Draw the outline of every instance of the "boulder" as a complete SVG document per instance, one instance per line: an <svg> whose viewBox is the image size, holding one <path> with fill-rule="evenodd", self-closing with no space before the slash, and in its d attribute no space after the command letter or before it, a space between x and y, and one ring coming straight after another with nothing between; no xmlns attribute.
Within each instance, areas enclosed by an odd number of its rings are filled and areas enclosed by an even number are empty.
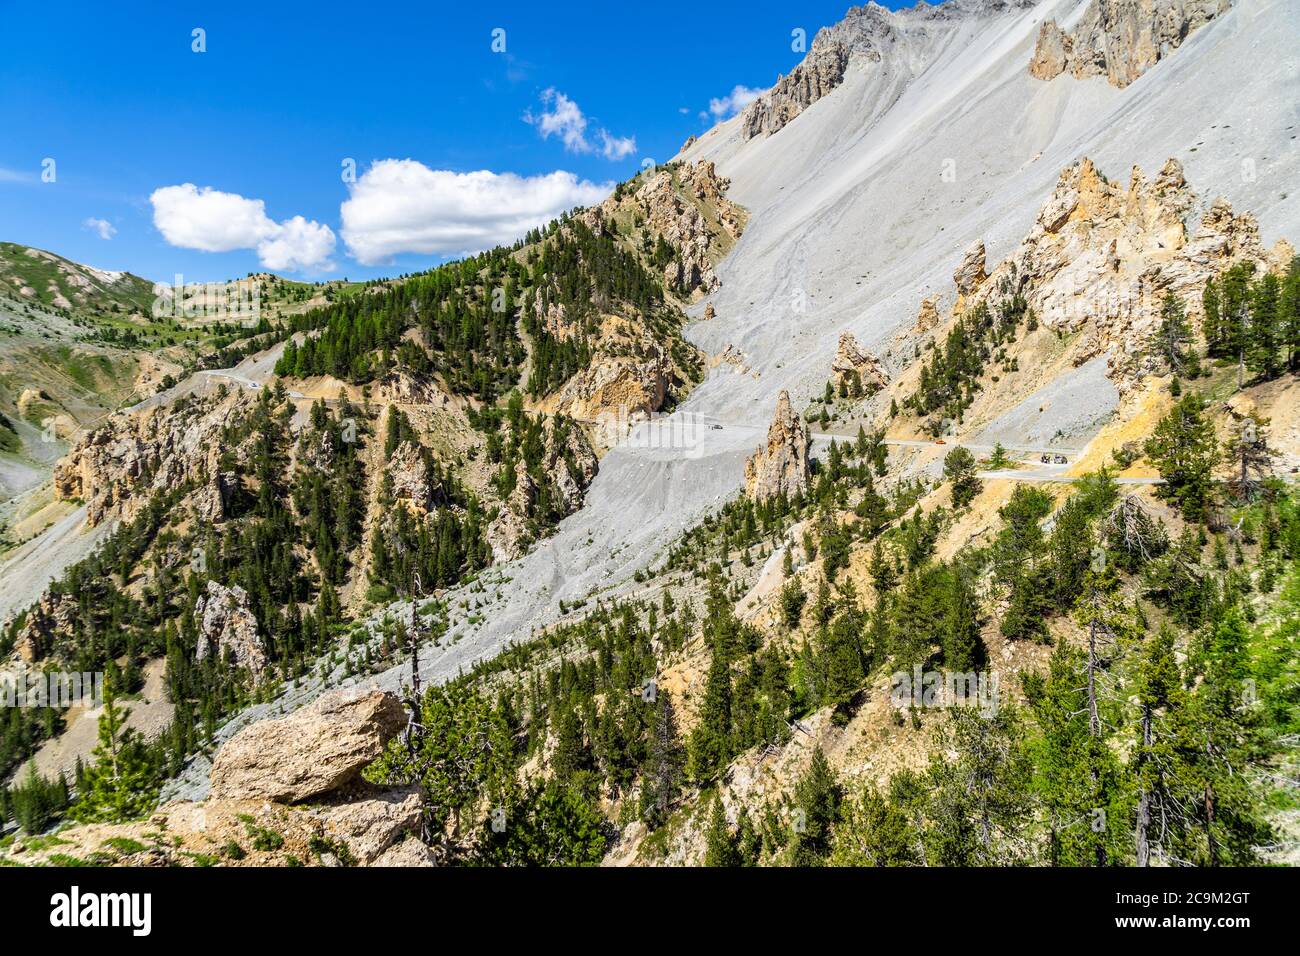
<svg viewBox="0 0 1300 956"><path fill-rule="evenodd" d="M430 867L438 865L436 858L430 847L415 838L410 837L391 847L368 865L372 867Z"/></svg>
<svg viewBox="0 0 1300 956"><path fill-rule="evenodd" d="M291 804L329 793L356 781L363 768L380 756L386 744L407 727L407 713L395 694L376 690L367 692L345 689L322 696L315 703L283 719L258 721L236 734L216 753L211 772L211 795L218 799L262 799Z"/></svg>
<svg viewBox="0 0 1300 956"><path fill-rule="evenodd" d="M358 796L339 803L316 809L314 813L323 824L327 833L346 844L358 863L365 865L372 863L407 834L418 831L422 813L422 802L418 787L408 787L376 791L372 794Z"/></svg>
<svg viewBox="0 0 1300 956"><path fill-rule="evenodd" d="M855 380L866 393L871 394L888 384L889 376L877 357L859 345L852 333L845 331L840 334L836 355L832 363L832 379L837 384L852 384Z"/></svg>

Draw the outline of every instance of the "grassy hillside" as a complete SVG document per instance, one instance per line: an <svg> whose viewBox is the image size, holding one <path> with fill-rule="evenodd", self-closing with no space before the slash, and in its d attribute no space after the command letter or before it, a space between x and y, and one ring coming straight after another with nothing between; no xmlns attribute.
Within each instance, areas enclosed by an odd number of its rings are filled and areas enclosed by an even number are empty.
<svg viewBox="0 0 1300 956"><path fill-rule="evenodd" d="M17 298L49 307L92 314L115 313L127 315L134 313L148 314L154 298L153 282L126 272L107 272L73 262L55 254L9 242L0 242L0 287Z"/></svg>

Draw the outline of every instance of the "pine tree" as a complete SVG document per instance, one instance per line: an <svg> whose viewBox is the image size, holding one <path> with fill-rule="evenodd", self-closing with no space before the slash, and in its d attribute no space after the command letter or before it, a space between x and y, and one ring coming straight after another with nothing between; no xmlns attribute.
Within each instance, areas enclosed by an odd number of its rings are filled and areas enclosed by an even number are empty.
<svg viewBox="0 0 1300 956"><path fill-rule="evenodd" d="M1292 259L1282 283L1282 287L1279 310L1279 320L1283 333L1288 369L1293 372L1300 370L1300 256Z"/></svg>
<svg viewBox="0 0 1300 956"><path fill-rule="evenodd" d="M1246 364L1246 356L1250 343L1250 307L1251 303L1250 288L1251 278L1255 270L1254 262L1244 260L1231 267L1223 276L1220 283L1221 299L1221 328L1222 354L1238 360L1238 386L1243 386Z"/></svg>
<svg viewBox="0 0 1300 956"><path fill-rule="evenodd" d="M928 785L927 814L930 824L924 836L930 865L1003 865L1019 861L1027 856L1024 835L1032 808L1030 796L1030 766L1023 727L1016 710L1004 704L988 716L975 709L964 707L950 709L948 722L941 730L938 749L931 757L924 781Z"/></svg>
<svg viewBox="0 0 1300 956"><path fill-rule="evenodd" d="M916 835L906 813L868 784L855 799L846 799L841 808L841 821L834 829L833 847L829 863L836 866L887 867L919 865L921 861L917 849Z"/></svg>
<svg viewBox="0 0 1300 956"><path fill-rule="evenodd" d="M685 753L678 736L675 713L670 694L657 689L654 721L642 792L642 818L652 830L662 825L667 819L680 793L685 761Z"/></svg>
<svg viewBox="0 0 1300 956"><path fill-rule="evenodd" d="M979 612L979 603L967 570L961 567L954 567L951 572L946 614L942 631L943 660L945 668L961 673L983 666L985 655Z"/></svg>
<svg viewBox="0 0 1300 956"><path fill-rule="evenodd" d="M1180 688L1180 677L1173 653L1173 634L1166 629L1149 639L1140 656L1135 680L1138 705L1138 737L1133 759L1138 794L1135 829L1135 857L1138 868L1151 865L1153 832L1156 808L1171 802L1170 795L1171 748L1167 736L1157 724L1158 713L1176 705L1175 698Z"/></svg>
<svg viewBox="0 0 1300 956"><path fill-rule="evenodd" d="M1258 373L1266 380L1276 377L1282 367L1282 348L1286 340L1286 333L1280 312L1281 302L1281 282L1275 274L1267 273L1251 285L1249 307L1250 314L1249 339L1246 349L1246 363L1248 368Z"/></svg>
<svg viewBox="0 0 1300 956"><path fill-rule="evenodd" d="M1203 316L1202 331L1207 343L1207 353L1213 357L1222 357L1227 351L1227 344L1222 312L1222 298L1218 282L1212 277L1207 283L1202 296L1202 306Z"/></svg>
<svg viewBox="0 0 1300 956"><path fill-rule="evenodd" d="M835 618L829 626L823 624L818 633L818 669L824 680L820 703L834 705L833 721L840 726L846 724L850 715L850 705L863 684L864 664L860 637L862 626L861 617L855 608L850 607Z"/></svg>
<svg viewBox="0 0 1300 956"><path fill-rule="evenodd" d="M830 852L833 826L837 818L842 792L835 775L819 745L814 751L808 768L796 783L793 794L792 820L793 834L790 846L790 864L794 866L819 866Z"/></svg>
<svg viewBox="0 0 1300 956"><path fill-rule="evenodd" d="M1234 474L1231 486L1236 497L1242 501L1253 501L1262 481L1269 476L1274 454L1267 441L1267 428L1270 420L1262 418L1256 411L1251 411L1237 426L1229 442L1228 453L1233 463Z"/></svg>
<svg viewBox="0 0 1300 956"><path fill-rule="evenodd" d="M944 474L952 483L951 493L953 506L959 509L965 507L980 493L982 482L975 476L976 462L972 453L963 447L957 447L948 453L944 461Z"/></svg>
<svg viewBox="0 0 1300 956"><path fill-rule="evenodd" d="M1040 733L1033 750L1034 789L1044 809L1048 829L1047 862L1060 866L1111 866L1123 859L1127 815L1119 763L1102 732L1100 722L1091 719L1082 654L1061 641L1054 651L1046 674L1032 674L1025 680L1025 692Z"/></svg>
<svg viewBox="0 0 1300 956"><path fill-rule="evenodd" d="M82 822L119 822L139 818L153 807L159 783L157 771L138 732L125 725L131 711L119 707L110 688L106 695L98 726L98 742L92 754L93 764L86 772L82 790L72 812L73 817Z"/></svg>
<svg viewBox="0 0 1300 956"><path fill-rule="evenodd" d="M1188 361L1188 344L1191 334L1182 301L1171 292L1166 294L1161 311L1161 321L1157 334L1156 343L1159 354L1174 376L1181 375Z"/></svg>
<svg viewBox="0 0 1300 956"><path fill-rule="evenodd" d="M731 758L732 700L732 679L730 663L724 648L714 645L712 652L712 659L706 682L698 723L691 735L689 751L689 772L692 779L702 783L715 779Z"/></svg>
<svg viewBox="0 0 1300 956"><path fill-rule="evenodd" d="M1181 399L1166 417L1159 422L1151 438L1146 442L1145 450L1165 482L1157 491L1159 495L1177 503L1189 520L1197 521L1204 517L1212 495L1214 469L1219 460L1219 449L1213 426L1205 414L1205 401L1196 394L1188 394Z"/></svg>
<svg viewBox="0 0 1300 956"><path fill-rule="evenodd" d="M1190 694L1181 694L1186 704L1173 714L1173 734L1177 741L1179 794L1172 807L1177 813L1170 854L1198 866L1258 864L1257 848L1276 839L1265 819L1261 798L1240 768L1261 762L1269 754L1259 708L1251 705L1253 683L1249 631L1240 608L1231 606L1193 650L1188 665L1198 677Z"/></svg>
<svg viewBox="0 0 1300 956"><path fill-rule="evenodd" d="M714 797L710 820L706 833L706 849L704 865L713 868L728 868L740 866L742 862L728 823L720 793Z"/></svg>

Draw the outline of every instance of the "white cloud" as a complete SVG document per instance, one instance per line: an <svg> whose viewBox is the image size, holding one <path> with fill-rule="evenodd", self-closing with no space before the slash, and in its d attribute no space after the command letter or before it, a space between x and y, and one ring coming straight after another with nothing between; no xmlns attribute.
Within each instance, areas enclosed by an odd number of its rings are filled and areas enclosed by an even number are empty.
<svg viewBox="0 0 1300 956"><path fill-rule="evenodd" d="M277 228L275 222L266 215L264 202L205 187L201 189L190 183L156 189L150 196L154 223L167 241L175 246L209 252L225 252L256 247L259 243L273 237Z"/></svg>
<svg viewBox="0 0 1300 956"><path fill-rule="evenodd" d="M560 138L568 151L581 154L591 153L597 150L587 135L588 120L578 104L563 93L552 88L542 91L541 98L544 108L541 114L525 113L524 120L537 127L543 139L553 136ZM635 137L617 137L603 127L596 129L596 137L600 140L599 152L607 159L614 161L624 158L637 150Z"/></svg>
<svg viewBox="0 0 1300 956"><path fill-rule="evenodd" d="M731 93L721 98L710 98L709 111L716 119L723 119L738 113L756 99L764 91L759 88L751 88L738 84L733 89Z"/></svg>
<svg viewBox="0 0 1300 956"><path fill-rule="evenodd" d="M539 129L544 140L555 134L561 138L567 150L580 153L590 152L591 147L586 138L587 119L576 103L564 94L551 87L541 93L541 101L550 109L544 109L540 115L526 114L525 120Z"/></svg>
<svg viewBox="0 0 1300 956"><path fill-rule="evenodd" d="M280 270L319 270L332 268L329 258L335 246L335 236L329 226L297 216L279 223L267 216L264 201L187 183L156 189L150 197L155 225L169 243L175 246L209 252L225 252L240 249L255 249L264 268Z"/></svg>
<svg viewBox="0 0 1300 956"><path fill-rule="evenodd" d="M335 235L329 226L297 216L280 223L277 234L259 243L257 249L262 264L268 269L294 271L325 269L330 266L329 259L334 250L336 242Z"/></svg>
<svg viewBox="0 0 1300 956"><path fill-rule="evenodd" d="M602 154L607 160L616 161L636 152L636 142L634 137L616 137L612 136L602 128L599 132L602 142Z"/></svg>
<svg viewBox="0 0 1300 956"><path fill-rule="evenodd" d="M102 240L110 240L117 232L116 228L108 221L104 219L94 217L90 217L83 221L83 228L96 232Z"/></svg>
<svg viewBox="0 0 1300 956"><path fill-rule="evenodd" d="M482 250L513 241L572 207L596 204L612 191L612 183L596 184L564 171L528 177L485 170L465 173L432 169L414 160L387 159L374 163L350 188L351 196L341 205L341 235L351 255L366 266L380 263L399 253L450 254Z"/></svg>

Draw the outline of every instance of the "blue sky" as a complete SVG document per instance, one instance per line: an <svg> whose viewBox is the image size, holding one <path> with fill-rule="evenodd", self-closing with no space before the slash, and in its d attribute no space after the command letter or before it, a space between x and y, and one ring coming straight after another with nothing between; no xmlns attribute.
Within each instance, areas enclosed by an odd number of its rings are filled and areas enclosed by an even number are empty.
<svg viewBox="0 0 1300 956"><path fill-rule="evenodd" d="M790 46L792 29L815 30L842 17L847 0L631 3L210 3L46 5L5 0L0 48L0 239L34 245L105 269L125 269L156 280L214 281L265 268L300 278L365 277L413 271L518 232L531 219L599 196L606 183L631 177L647 157L661 162L733 104L732 91L767 87L803 57ZM347 159L355 161L354 182L344 182ZM192 51L200 28L206 52Z"/></svg>

